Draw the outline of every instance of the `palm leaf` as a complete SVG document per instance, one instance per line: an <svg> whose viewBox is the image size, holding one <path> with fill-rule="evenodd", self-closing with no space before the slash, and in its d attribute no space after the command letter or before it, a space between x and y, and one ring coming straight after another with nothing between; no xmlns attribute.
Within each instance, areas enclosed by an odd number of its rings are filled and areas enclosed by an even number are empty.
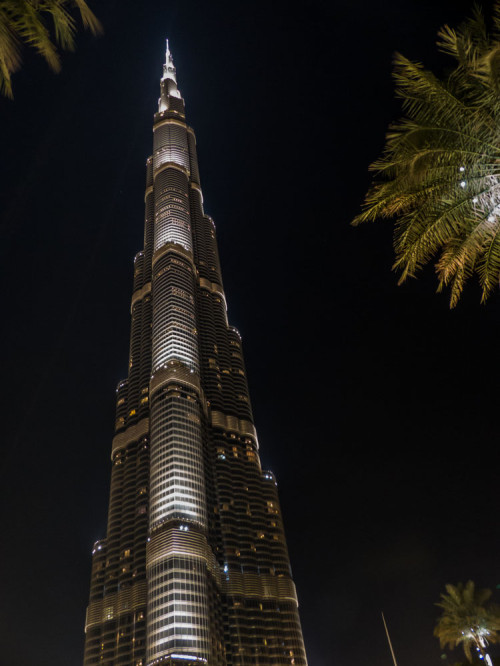
<svg viewBox="0 0 500 666"><path fill-rule="evenodd" d="M64 50L73 50L75 43L76 21L71 12L77 10L84 28L88 29L95 35L102 32L102 26L84 0L1 0L0 11L0 93L12 98L11 76L21 66L21 44L23 43L35 49L46 61L51 69L56 72L60 70L60 58L58 47Z"/></svg>
<svg viewBox="0 0 500 666"><path fill-rule="evenodd" d="M87 4L84 0L73 0L73 5L79 10L81 19L83 24L84 28L89 29L93 35L100 35L103 31L102 25L90 9Z"/></svg>
<svg viewBox="0 0 500 666"><path fill-rule="evenodd" d="M19 69L21 63L20 42L11 24L9 15L5 8L0 6L0 93L8 97L12 98L11 74Z"/></svg>
<svg viewBox="0 0 500 666"><path fill-rule="evenodd" d="M500 222L500 0L495 0L493 34L488 36L481 10L475 7L471 18L456 29L445 26L438 32L438 48L456 61L455 70L443 81L422 66L397 53L394 59L394 75L397 97L401 98L404 116L389 126L382 156L369 167L374 177L360 214L355 217L353 224L387 218L395 219L394 245L395 255L394 268L401 272L400 283L434 260L438 277L438 289L450 288L450 306L456 305L466 282L476 273L482 288L482 300L486 299L498 283L500 276L499 226Z"/></svg>

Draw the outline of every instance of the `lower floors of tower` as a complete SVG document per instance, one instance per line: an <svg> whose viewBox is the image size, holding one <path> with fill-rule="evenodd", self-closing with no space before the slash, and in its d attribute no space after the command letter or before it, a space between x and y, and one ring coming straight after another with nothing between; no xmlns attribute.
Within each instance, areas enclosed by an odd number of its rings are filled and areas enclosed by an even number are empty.
<svg viewBox="0 0 500 666"><path fill-rule="evenodd" d="M192 375L177 363L165 366L158 382L151 384L151 417L114 438L112 452L113 461L107 536L94 545L89 606L86 623L85 666L164 666L168 665L249 666L307 666L275 477L261 468L254 432L248 423L230 415L204 409Z"/></svg>
<svg viewBox="0 0 500 666"><path fill-rule="evenodd" d="M219 608L211 603L210 614L206 619L210 632L210 651L208 658L193 654L183 646L170 648L169 653L155 659L148 659L146 628L146 605L137 608L132 612L123 612L119 616L87 625L84 666L155 666L159 664L193 666L203 664L210 666L273 666L277 664L292 666L307 666L307 663L296 605L292 602L266 599L247 599L242 597L222 598Z"/></svg>

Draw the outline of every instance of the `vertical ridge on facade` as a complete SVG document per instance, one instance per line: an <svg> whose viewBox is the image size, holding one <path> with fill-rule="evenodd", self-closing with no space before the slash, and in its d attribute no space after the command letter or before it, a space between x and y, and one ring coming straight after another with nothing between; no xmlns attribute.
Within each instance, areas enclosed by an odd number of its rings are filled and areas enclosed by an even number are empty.
<svg viewBox="0 0 500 666"><path fill-rule="evenodd" d="M107 536L94 544L89 603L87 611L84 666L152 666L158 664L233 666L307 665L275 477L261 468L239 332L228 323L214 223L203 211L194 131L186 125L184 103L177 86L176 72L167 42L158 110L153 119L153 155L147 160L144 248L135 256L128 377L117 386L115 434L111 449L112 467Z"/></svg>

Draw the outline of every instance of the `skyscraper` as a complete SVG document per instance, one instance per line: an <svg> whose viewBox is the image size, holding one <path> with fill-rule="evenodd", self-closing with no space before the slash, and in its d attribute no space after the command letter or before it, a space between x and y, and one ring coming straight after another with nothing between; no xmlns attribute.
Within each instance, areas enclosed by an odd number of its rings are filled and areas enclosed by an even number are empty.
<svg viewBox="0 0 500 666"><path fill-rule="evenodd" d="M86 621L85 666L151 666L155 664L208 664L212 666L269 666L277 664L307 665L274 474L261 469L256 432L252 416L239 332L228 323L213 220L203 211L194 132L185 122L184 102L177 86L176 73L167 43L158 112L154 115L152 156L147 160L144 247L135 257L129 368L128 377L117 386L116 421L111 453L112 467L107 536L94 544L90 596Z"/></svg>

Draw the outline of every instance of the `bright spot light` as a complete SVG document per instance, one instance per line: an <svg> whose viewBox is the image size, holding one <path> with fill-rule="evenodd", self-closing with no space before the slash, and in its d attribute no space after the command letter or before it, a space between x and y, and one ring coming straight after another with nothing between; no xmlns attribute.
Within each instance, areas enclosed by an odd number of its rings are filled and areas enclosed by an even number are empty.
<svg viewBox="0 0 500 666"><path fill-rule="evenodd" d="M460 184L461 187L464 188L466 187L466 181L461 181Z"/></svg>
<svg viewBox="0 0 500 666"><path fill-rule="evenodd" d="M463 166L462 165L459 169L460 172L464 172L465 171L465 167Z"/></svg>

